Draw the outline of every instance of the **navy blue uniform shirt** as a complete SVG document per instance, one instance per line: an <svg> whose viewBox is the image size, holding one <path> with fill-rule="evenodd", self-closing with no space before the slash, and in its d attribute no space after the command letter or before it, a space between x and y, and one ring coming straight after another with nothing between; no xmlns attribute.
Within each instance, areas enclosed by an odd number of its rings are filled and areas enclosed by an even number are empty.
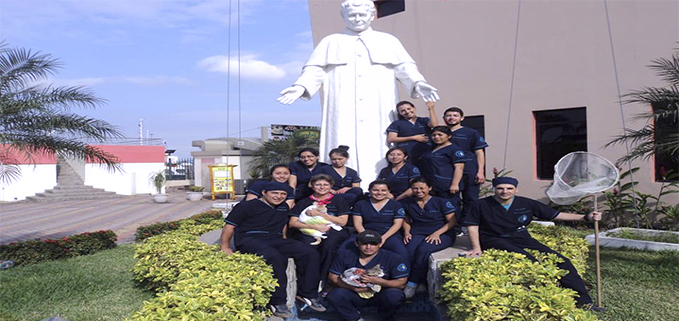
<svg viewBox="0 0 679 321"><path fill-rule="evenodd" d="M351 214L363 217L362 218L363 227L367 230L373 230L382 234L386 233L393 224L393 219L405 218L406 214L404 209L400 202L389 199L379 212L375 208L369 199L359 201L355 204Z"/></svg>
<svg viewBox="0 0 679 321"><path fill-rule="evenodd" d="M391 167L386 167L381 170L379 174L377 179L381 180L385 180L389 185L391 194L395 197L397 197L406 191L409 187L409 182L413 179L422 176L418 168L411 164L407 163L402 167L395 173L392 171Z"/></svg>
<svg viewBox="0 0 679 321"><path fill-rule="evenodd" d="M362 265L359 260L360 255L357 246L352 246L350 250L338 252L329 270L330 273L341 276L343 272L350 268L355 268L369 269L379 264L385 274L382 278L386 280L390 280L397 279L409 276L409 271L405 259L395 253L380 249L376 255L366 265Z"/></svg>
<svg viewBox="0 0 679 321"><path fill-rule="evenodd" d="M421 158L422 174L432 185L433 192L449 192L453 177L454 169L454 164L462 163L466 163L469 158L468 154L454 145L449 145L434 151L433 148L426 152ZM462 184L460 184L460 188L462 188Z"/></svg>
<svg viewBox="0 0 679 321"><path fill-rule="evenodd" d="M297 176L297 185L295 188L295 199L299 199L311 195L313 192L308 186L309 181L313 176L321 173L321 169L330 165L320 162L319 161L313 170L309 170L301 161L295 161L287 166L290 168L291 174Z"/></svg>
<svg viewBox="0 0 679 321"><path fill-rule="evenodd" d="M244 238L249 237L273 238L282 237L282 229L287 223L289 219L289 206L284 202L277 206L272 206L259 199L255 199L237 204L225 219L225 223L235 226L235 233L234 240L236 247L244 243Z"/></svg>
<svg viewBox="0 0 679 321"><path fill-rule="evenodd" d="M525 197L515 196L508 211L492 196L477 200L472 206L468 214L464 219L465 225L479 226L480 235L484 236L499 237L509 237L515 231L528 225L534 216L543 220L553 220L560 212L550 207L539 202Z"/></svg>
<svg viewBox="0 0 679 321"><path fill-rule="evenodd" d="M344 199L337 197L333 197L330 202L331 203L326 204L327 212L328 214L336 217L350 214L350 209L348 205ZM311 206L315 201L308 197L298 201L292 209L290 215L298 217L307 207Z"/></svg>
<svg viewBox="0 0 679 321"><path fill-rule="evenodd" d="M450 140L455 146L469 154L467 162L465 162L464 174L471 175L475 175L478 171L478 165L475 151L481 149L488 147L487 143L477 130L467 127L462 127L452 132L453 133Z"/></svg>
<svg viewBox="0 0 679 321"><path fill-rule="evenodd" d="M392 132L397 133L397 137L407 137L417 135L426 135L428 138L432 132L428 125L431 119L427 117L417 117L414 124L409 121L410 120L400 119L392 122L387 129L387 133ZM411 140L405 142L395 143L395 146L402 147L406 150L409 155L413 155L413 150L416 146L421 145L427 146L428 144Z"/></svg>
<svg viewBox="0 0 679 321"><path fill-rule="evenodd" d="M321 171L321 173L329 175L333 178L334 182L332 189L334 190L338 190L345 187L352 187L352 184L361 182L361 178L358 175L357 171L348 167L345 167L345 176L343 177L331 166L325 166Z"/></svg>
<svg viewBox="0 0 679 321"><path fill-rule="evenodd" d="M414 235L429 235L441 228L447 223L446 215L457 212L457 209L450 200L434 196L432 196L425 204L424 208L422 208L417 204L417 199L413 197L409 197L403 200L402 203L411 222L411 228L410 233Z"/></svg>
<svg viewBox="0 0 679 321"><path fill-rule="evenodd" d="M252 194L258 197L258 198L262 196L262 192L268 183L272 181L268 180L259 180L254 183L247 189L246 194ZM293 199L294 199L295 195L293 188L288 185L286 185L286 192L288 193L287 198L288 200ZM288 183L284 183L282 184L286 184Z"/></svg>

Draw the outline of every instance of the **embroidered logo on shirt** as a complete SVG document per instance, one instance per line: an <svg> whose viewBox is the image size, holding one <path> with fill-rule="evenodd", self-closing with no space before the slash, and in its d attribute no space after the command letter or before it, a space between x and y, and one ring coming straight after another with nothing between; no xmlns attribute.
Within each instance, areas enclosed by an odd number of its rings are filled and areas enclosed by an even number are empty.
<svg viewBox="0 0 679 321"><path fill-rule="evenodd" d="M455 152L455 155L458 157L464 157L464 155L465 155L463 151L459 150Z"/></svg>
<svg viewBox="0 0 679 321"><path fill-rule="evenodd" d="M416 167L414 168L413 169L413 173L418 173L419 175L420 172L418 168Z"/></svg>
<svg viewBox="0 0 679 321"><path fill-rule="evenodd" d="M528 219L528 216L526 215L522 215L518 217L518 221L521 223L525 223Z"/></svg>
<svg viewBox="0 0 679 321"><path fill-rule="evenodd" d="M403 272L407 270L407 266L403 263L402 263L398 265L397 270L401 272Z"/></svg>
<svg viewBox="0 0 679 321"><path fill-rule="evenodd" d="M455 208L451 202L449 201L447 202L446 202L445 206L448 208L453 209Z"/></svg>
<svg viewBox="0 0 679 321"><path fill-rule="evenodd" d="M403 208L398 208L400 209L396 212L400 215L405 215L405 210Z"/></svg>

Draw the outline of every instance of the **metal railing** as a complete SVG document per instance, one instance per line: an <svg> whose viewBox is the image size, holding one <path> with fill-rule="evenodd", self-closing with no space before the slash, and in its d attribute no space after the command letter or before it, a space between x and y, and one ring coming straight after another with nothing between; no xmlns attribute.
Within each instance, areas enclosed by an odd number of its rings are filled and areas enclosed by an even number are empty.
<svg viewBox="0 0 679 321"><path fill-rule="evenodd" d="M191 180L195 178L194 162L194 158L187 158L185 159L179 159L176 163L169 161L165 164L166 166L165 173L166 171L166 180Z"/></svg>

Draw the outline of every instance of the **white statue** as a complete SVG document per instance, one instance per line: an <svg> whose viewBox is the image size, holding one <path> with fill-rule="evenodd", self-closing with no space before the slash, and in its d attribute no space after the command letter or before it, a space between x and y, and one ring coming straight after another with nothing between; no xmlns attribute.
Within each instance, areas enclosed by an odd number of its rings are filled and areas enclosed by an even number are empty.
<svg viewBox="0 0 679 321"><path fill-rule="evenodd" d="M398 100L397 94L396 79L402 84L413 99L421 97L426 101L435 101L439 99L437 89L427 83L413 60L396 37L386 33L374 31L370 26L376 15L375 5L369 0L347 0L342 3L340 12L347 27L342 33L333 34L322 39L303 68L301 75L294 85L280 92L279 102L288 105L300 98L308 100L323 86L323 103L320 146L321 156L327 159L330 150L340 145L350 146L351 157L348 166L358 171L361 178L367 184L375 178L380 169L386 165L383 160L388 147L386 129L396 117L395 105Z"/></svg>

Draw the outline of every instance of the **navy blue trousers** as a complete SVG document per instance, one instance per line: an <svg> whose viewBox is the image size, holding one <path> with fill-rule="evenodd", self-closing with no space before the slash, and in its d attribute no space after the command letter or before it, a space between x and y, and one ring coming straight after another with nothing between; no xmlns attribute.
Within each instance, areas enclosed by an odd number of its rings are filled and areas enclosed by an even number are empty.
<svg viewBox="0 0 679 321"><path fill-rule="evenodd" d="M575 302L582 304L592 303L592 300L588 294L582 279L578 274L576 269L568 259L559 253L533 239L527 231L513 233L511 237L495 237L481 236L481 243L482 249L486 249L493 248L503 250L510 252L521 253L534 262L538 261L524 249L531 249L546 253L554 253L565 261L558 264L558 268L568 271L568 274L562 277L559 281L561 286L567 288L574 290L578 295Z"/></svg>
<svg viewBox="0 0 679 321"><path fill-rule="evenodd" d="M318 295L319 273L319 252L307 245L297 240L277 238L252 238L243 239L242 244L237 246L237 250L241 252L254 254L262 256L268 264L272 266L274 271L274 276L278 281L279 284L272 295L269 304L274 305L285 304L286 300L287 278L286 271L288 263L288 258L294 258L297 272L298 282L297 294L303 297L310 298L316 298Z"/></svg>
<svg viewBox="0 0 679 321"><path fill-rule="evenodd" d="M461 213L457 217L457 221L461 222L463 218L468 212L472 204L479 199L480 184L475 183L475 175L468 175L464 174L461 183L463 189L462 194L462 209Z"/></svg>
<svg viewBox="0 0 679 321"><path fill-rule="evenodd" d="M296 233L295 238L315 250L319 253L320 267L319 272L320 280L325 280L327 279L330 267L337 253L340 246L349 236L348 230L344 227L341 231L337 231L331 228L326 234L327 238L322 241L320 245L310 245L310 243L314 242L316 238L300 233Z"/></svg>
<svg viewBox="0 0 679 321"><path fill-rule="evenodd" d="M439 251L449 247L453 245L455 240L455 235L451 233L447 233L440 236L441 244L436 245L428 243L423 240L429 235L413 235L409 243L405 245L407 251L411 269L409 281L419 284L425 282L429 266L429 258L431 253Z"/></svg>
<svg viewBox="0 0 679 321"><path fill-rule="evenodd" d="M390 320L390 317L395 313L397 309L405 300L405 296L402 290L395 288L384 288L379 292L375 293L373 297L369 299L363 299L354 291L343 288L336 288L328 294L327 299L330 305L341 315L344 320L358 320L361 316L358 308L370 305L376 305L379 309L378 313L386 320Z"/></svg>

